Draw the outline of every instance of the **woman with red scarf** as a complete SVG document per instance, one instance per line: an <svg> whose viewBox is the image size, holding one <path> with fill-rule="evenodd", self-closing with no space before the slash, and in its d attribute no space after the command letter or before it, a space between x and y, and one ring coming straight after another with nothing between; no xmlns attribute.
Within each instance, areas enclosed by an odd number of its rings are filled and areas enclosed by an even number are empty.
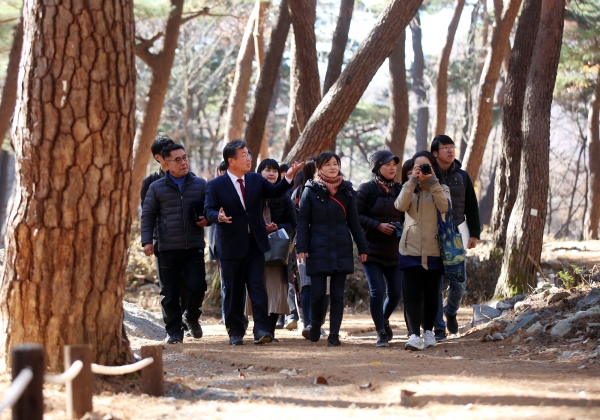
<svg viewBox="0 0 600 420"><path fill-rule="evenodd" d="M331 152L323 152L316 158L317 172L312 180L307 181L300 202L296 246L299 263L306 260L306 274L312 278L311 301L312 323L309 333L310 341L319 342L321 328L324 319L323 302L326 294L327 276L331 277L330 284L330 333L328 339L328 346L340 346L339 332L343 316L345 283L347 274L354 273L354 263L352 237L356 243L362 262L366 262L368 247L366 240L360 227L355 196L350 182L344 180L340 168L340 157Z"/></svg>

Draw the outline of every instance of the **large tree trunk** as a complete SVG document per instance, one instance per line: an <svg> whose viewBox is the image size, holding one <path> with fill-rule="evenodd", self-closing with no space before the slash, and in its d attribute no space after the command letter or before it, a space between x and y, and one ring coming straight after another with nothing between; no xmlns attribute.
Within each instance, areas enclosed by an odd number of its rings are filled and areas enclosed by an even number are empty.
<svg viewBox="0 0 600 420"><path fill-rule="evenodd" d="M271 3L269 2L257 0L258 5L259 9L257 18L255 22L253 34L254 40L254 45L257 64L257 80L259 79L261 70L263 65L265 53L264 46L264 28L266 20L268 17L268 13Z"/></svg>
<svg viewBox="0 0 600 420"><path fill-rule="evenodd" d="M226 121L224 142L226 143L232 140L241 138L244 127L244 117L245 109L252 73L252 67L255 51L253 34L260 7L259 1L257 2L248 20L236 62L236 66L228 104ZM258 149L255 149L254 154L258 153Z"/></svg>
<svg viewBox="0 0 600 420"><path fill-rule="evenodd" d="M453 45L455 36L465 3L465 0L455 0L453 16L449 25L446 41L441 53L438 65L438 73L436 95L436 99L437 105L435 135L440 134L445 134L446 130L447 112L447 100L448 72L449 60Z"/></svg>
<svg viewBox="0 0 600 420"><path fill-rule="evenodd" d="M260 149L262 140L265 132L265 125L269 111L269 107L280 67L291 22L288 9L288 4L287 0L282 0L280 4L278 18L272 30L268 48L265 57L263 67L261 71L255 93L253 105L244 135L244 139L248 145L248 149L257 151ZM257 153L253 153L253 157L252 167L256 167Z"/></svg>
<svg viewBox="0 0 600 420"><path fill-rule="evenodd" d="M326 150L328 145L335 141L337 135L352 112L376 72L395 47L402 32L416 12L423 0L392 0L384 10L376 23L342 73L311 117L297 142L290 152L288 162L299 161Z"/></svg>
<svg viewBox="0 0 600 420"><path fill-rule="evenodd" d="M491 223L495 248L504 249L508 223L517 195L519 184L519 174L521 161L523 104L525 99L525 92L527 85L527 79L532 58L540 19L541 7L541 0L525 0L517 28L507 78L503 109L502 133L497 168L497 172L500 176L495 177L495 187L494 210Z"/></svg>
<svg viewBox="0 0 600 420"><path fill-rule="evenodd" d="M286 124L286 138L283 150L283 155L282 159L285 160L289 152L295 145L307 122L303 119L302 104L303 104L302 91L300 88L298 61L296 53L296 44L293 36L291 42L290 54L291 58L290 69L289 107L288 116Z"/></svg>
<svg viewBox="0 0 600 420"><path fill-rule="evenodd" d="M427 150L428 136L429 111L427 93L424 86L424 82L425 60L422 45L422 32L419 14L417 13L410 24L412 35L412 40L414 56L412 71L413 84L412 88L417 98L417 111L416 140L416 151Z"/></svg>
<svg viewBox="0 0 600 420"><path fill-rule="evenodd" d="M296 64L298 71L298 87L302 92L302 102L300 107L296 107L296 112L303 112L302 121L308 121L321 100L321 94L316 45L316 37L314 29L316 18L316 0L308 0L304 1L293 1L289 2L289 6L292 23L294 30ZM328 148L333 150L335 147L335 140L332 149L329 143Z"/></svg>
<svg viewBox="0 0 600 420"><path fill-rule="evenodd" d="M565 0L543 0L540 22L531 66L528 77L523 114L523 143L520 178L517 200L510 217L501 272L495 291L496 296L507 296L528 291L530 286L535 286L535 266L529 259L539 263L543 241L544 226L546 219L549 181L549 148L551 105L561 48L565 9Z"/></svg>
<svg viewBox="0 0 600 420"><path fill-rule="evenodd" d="M127 362L132 355L126 337L122 335L124 282L131 220L130 204L132 149L134 130L135 94L135 57L133 4L131 0L94 1L50 6L48 2L31 0L25 3L23 11L25 53L22 61L13 134L16 162L18 190L9 221L5 264L1 282L1 321L0 346L6 363L11 346L24 342L39 343L44 346L50 367L56 371L63 363L63 345L68 344L92 344L97 363L112 365Z"/></svg>
<svg viewBox="0 0 600 420"><path fill-rule="evenodd" d="M139 198L139 191L142 181L146 175L146 170L151 157L150 147L156 136L169 82L179 36L179 31L182 20L182 13L184 0L171 0L172 7L166 25L161 53L153 54L148 51L153 42L137 44L135 52L150 67L152 74L150 85L146 99L143 115L136 131L133 150L132 197L132 214L137 213Z"/></svg>
<svg viewBox="0 0 600 420"><path fill-rule="evenodd" d="M390 151L399 157L402 164L409 123L409 112L408 89L406 80L405 51L406 32L402 31L400 38L389 57L389 81L390 103L390 115L386 135L386 145ZM401 170L397 172L400 175Z"/></svg>
<svg viewBox="0 0 600 420"><path fill-rule="evenodd" d="M494 29L479 84L477 98L474 111L474 124L471 128L470 138L465 157L465 169L470 175L473 180L477 179L492 124L492 117L495 91L505 53L505 46L510 34L522 0L509 0L504 9L500 23Z"/></svg>
<svg viewBox="0 0 600 420"><path fill-rule="evenodd" d="M590 106L588 117L588 140L588 167L590 184L587 190L588 209L585 216L584 229L584 240L600 239L599 235L600 213L600 137L599 133L600 93L600 69L598 72L598 78Z"/></svg>
<svg viewBox="0 0 600 420"><path fill-rule="evenodd" d="M323 94L326 95L329 90L338 78L341 73L342 66L347 43L349 30L352 18L353 11L355 0L341 0L340 5L340 9L336 27L333 37L331 50L328 59L328 65L323 88Z"/></svg>
<svg viewBox="0 0 600 420"><path fill-rule="evenodd" d="M23 27L22 18L15 26L13 38L13 42L9 57L8 65L6 71L7 72L0 102L0 148L3 142L4 137L9 127L14 110L17 97L18 75L23 42ZM0 178L0 184L6 181Z"/></svg>
<svg viewBox="0 0 600 420"><path fill-rule="evenodd" d="M1 234L6 220L8 203L10 195L11 186L9 171L11 157L8 151L4 150L0 150L0 238L4 237ZM0 247L4 247L3 240L0 243Z"/></svg>

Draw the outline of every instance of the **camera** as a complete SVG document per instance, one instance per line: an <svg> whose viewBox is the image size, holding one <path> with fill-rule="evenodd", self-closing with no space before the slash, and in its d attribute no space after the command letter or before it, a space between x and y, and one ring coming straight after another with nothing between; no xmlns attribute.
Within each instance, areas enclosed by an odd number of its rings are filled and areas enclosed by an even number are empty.
<svg viewBox="0 0 600 420"><path fill-rule="evenodd" d="M394 235L396 239L397 242L399 242L402 236L403 230L403 224L400 222L390 222L395 228Z"/></svg>
<svg viewBox="0 0 600 420"><path fill-rule="evenodd" d="M425 175L431 174L432 172L432 168L430 164L425 164L427 163L420 165L421 173Z"/></svg>

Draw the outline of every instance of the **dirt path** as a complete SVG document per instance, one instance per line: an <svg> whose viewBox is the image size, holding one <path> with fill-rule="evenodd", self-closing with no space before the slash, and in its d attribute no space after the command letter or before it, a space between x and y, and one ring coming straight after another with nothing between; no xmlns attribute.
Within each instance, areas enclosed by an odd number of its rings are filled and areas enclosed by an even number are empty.
<svg viewBox="0 0 600 420"><path fill-rule="evenodd" d="M470 419L521 418L546 419L600 419L600 364L589 364L585 355L595 343L575 343L535 348L508 342L481 343L477 338L460 337L421 352L405 352L403 347L406 330L400 313L393 314L392 325L397 336L389 348L374 348L375 334L370 317L364 314L346 314L342 328L342 348L327 348L325 339L315 344L303 339L296 330L279 332L280 342L255 347L248 336L244 346L230 347L215 310L212 317L203 316L204 339L187 339L183 345L164 346L164 362L167 384L167 396L162 398L147 397L139 392L140 381L123 379L97 380L93 419L185 419L274 418L447 418ZM47 409L46 419L64 419L65 394L61 387L46 384L45 393ZM564 361L558 356L567 350L580 350L582 355ZM133 350L155 341L132 339ZM400 404L401 389L417 393ZM469 309L462 309L459 318L460 323L466 323L470 315ZM329 385L314 385L316 376L325 376ZM7 375L1 378L0 387L4 390L8 385Z"/></svg>

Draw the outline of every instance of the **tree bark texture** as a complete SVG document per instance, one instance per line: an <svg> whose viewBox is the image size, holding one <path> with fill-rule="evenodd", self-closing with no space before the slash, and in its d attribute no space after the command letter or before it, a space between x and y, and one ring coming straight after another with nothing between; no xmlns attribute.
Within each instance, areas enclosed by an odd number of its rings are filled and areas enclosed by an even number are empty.
<svg viewBox="0 0 600 420"><path fill-rule="evenodd" d="M245 109L252 73L252 65L255 52L253 32L258 15L260 6L259 2L257 2L248 20L236 62L236 66L228 103L227 112L224 143L228 142L242 137L244 126L244 117ZM258 148L255 152L257 154Z"/></svg>
<svg viewBox="0 0 600 420"><path fill-rule="evenodd" d="M328 91L338 78L341 73L341 70L348 39L348 35L354 8L355 0L341 0L339 13L336 28L333 37L331 50L328 59L328 65L324 82L323 90L323 94L326 95Z"/></svg>
<svg viewBox="0 0 600 420"><path fill-rule="evenodd" d="M474 106L474 123L471 129L469 142L465 156L465 169L470 175L472 179L477 179L489 135L491 131L495 91L505 53L504 47L510 35L511 30L519 10L522 0L509 0L505 6L500 23L494 29L479 84L477 96Z"/></svg>
<svg viewBox="0 0 600 420"><path fill-rule="evenodd" d="M549 174L549 146L551 106L561 48L565 9L565 0L543 0L539 27L527 83L523 113L523 142L519 188L516 202L509 220L506 243L501 272L496 288L495 296L507 296L528 291L530 286L535 286L535 266L530 259L538 263L541 255L548 200Z"/></svg>
<svg viewBox="0 0 600 420"><path fill-rule="evenodd" d="M264 30L265 22L268 17L268 13L271 3L263 1L257 0L259 9L253 32L255 52L257 64L257 75L256 79L259 79L261 70L263 65L265 52L264 45Z"/></svg>
<svg viewBox="0 0 600 420"><path fill-rule="evenodd" d="M389 57L389 81L390 103L390 115L386 135L386 145L389 150L400 158L402 164L409 123L409 112L408 89L406 79L405 52L406 32L402 31L400 38ZM400 171L397 171L401 177Z"/></svg>
<svg viewBox="0 0 600 420"><path fill-rule="evenodd" d="M148 49L151 45L144 46L140 43L136 47L136 54L150 67L152 74L149 90L145 102L145 107L141 121L139 121L135 136L133 152L132 197L133 204L131 208L133 214L137 213L139 192L142 181L146 175L146 170L152 156L150 151L151 145L156 136L168 87L179 36L179 30L181 25L184 0L171 0L172 7L166 25L163 41L162 50L156 54L149 53Z"/></svg>
<svg viewBox="0 0 600 420"><path fill-rule="evenodd" d="M413 86L413 90L416 96L417 102L417 111L416 140L416 151L427 150L428 140L428 133L429 113L427 93L424 84L425 59L422 46L422 32L419 14L417 13L410 24L412 35L412 39L414 58L412 70Z"/></svg>
<svg viewBox="0 0 600 420"><path fill-rule="evenodd" d="M8 66L6 72L7 72L0 102L0 147L2 144L6 133L9 127L14 110L17 97L17 91L19 67L23 43L23 23L21 18L15 26L13 38L13 42L9 56ZM4 181L0 180L0 183Z"/></svg>
<svg viewBox="0 0 600 420"><path fill-rule="evenodd" d="M40 0L27 0L23 8L24 44L13 133L17 176L17 192L7 228L5 265L1 280L0 347L6 359L9 349L18 343L29 342L44 345L50 367L56 370L63 364L63 345L68 344L92 344L96 362L111 365L127 362L132 355L126 337L122 334L124 281L128 253L131 219L130 203L132 150L134 131L135 93L135 56L133 2L129 0L100 0L59 4Z"/></svg>
<svg viewBox="0 0 600 420"><path fill-rule="evenodd" d="M300 108L296 107L297 112L299 111L303 113L303 120L308 121L321 100L320 76L319 76L316 45L316 37L314 29L316 18L316 0L306 0L304 1L289 1L289 6L292 24L294 28L296 63L298 70L298 89L302 90L302 102ZM328 144L328 149L335 150L335 142Z"/></svg>
<svg viewBox="0 0 600 420"><path fill-rule="evenodd" d="M371 80L379 68L395 47L402 32L416 12L423 0L392 0L383 11L375 25L359 47L355 55L350 61L336 82L319 105L310 119L297 142L290 152L288 162L303 160L309 156L316 155L327 149L328 144L335 143L335 138L354 109Z"/></svg>
<svg viewBox="0 0 600 420"><path fill-rule="evenodd" d="M5 221L6 220L8 203L10 194L9 187L9 178L10 154L5 150L0 150L0 233L2 232ZM0 246L4 248L4 241L0 239ZM0 236L1 239L4 236Z"/></svg>
<svg viewBox="0 0 600 420"><path fill-rule="evenodd" d="M517 195L519 184L519 176L521 161L521 151L523 139L522 127L523 107L528 75L531 63L539 25L541 9L541 0L525 0L523 6L516 32L506 82L506 89L503 108L502 133L497 168L495 180L494 210L491 223L495 247L504 249L508 223Z"/></svg>
<svg viewBox="0 0 600 420"><path fill-rule="evenodd" d="M584 229L584 240L600 239L599 235L600 213L600 136L599 132L600 94L600 71L599 69L596 85L589 108L587 133L588 151L588 157L589 187L587 191L588 198L588 209L585 216Z"/></svg>
<svg viewBox="0 0 600 420"><path fill-rule="evenodd" d="M289 110L286 125L286 138L283 150L283 160L285 160L290 151L295 145L300 135L307 122L303 119L304 113L302 112L303 100L302 96L304 94L300 88L299 79L299 74L298 61L296 53L296 44L293 36L291 42L290 54L291 58L290 69Z"/></svg>
<svg viewBox="0 0 600 420"><path fill-rule="evenodd" d="M282 0L280 4L278 18L272 30L268 48L265 57L263 67L260 74L254 97L254 101L245 132L244 137L249 149L259 151L265 131L265 125L269 111L269 107L279 71L291 22L288 9L288 4L287 0ZM253 157L252 168L256 167L257 157L257 153L253 153Z"/></svg>
<svg viewBox="0 0 600 420"><path fill-rule="evenodd" d="M465 3L465 0L455 0L453 16L449 25L445 44L440 55L440 59L438 65L438 73L436 93L436 120L435 135L440 134L445 134L447 118L447 101L448 73L449 61L454 41L455 36Z"/></svg>

